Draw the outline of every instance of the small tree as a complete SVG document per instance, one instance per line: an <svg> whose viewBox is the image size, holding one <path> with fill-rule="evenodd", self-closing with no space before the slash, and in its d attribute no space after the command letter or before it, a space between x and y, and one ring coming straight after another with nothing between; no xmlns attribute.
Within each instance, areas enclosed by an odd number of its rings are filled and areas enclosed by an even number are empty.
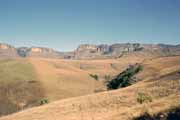
<svg viewBox="0 0 180 120"><path fill-rule="evenodd" d="M49 103L48 99L43 99L40 101L40 105L48 104Z"/></svg>

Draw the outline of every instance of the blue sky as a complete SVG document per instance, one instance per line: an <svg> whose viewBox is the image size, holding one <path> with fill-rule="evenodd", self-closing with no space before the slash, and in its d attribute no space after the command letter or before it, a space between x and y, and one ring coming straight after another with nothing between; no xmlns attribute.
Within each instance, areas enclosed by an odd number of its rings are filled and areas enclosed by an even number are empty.
<svg viewBox="0 0 180 120"><path fill-rule="evenodd" d="M79 44L85 43L89 43L98 44L105 43L109 44L116 43L132 42L149 43L157 43L176 44L180 44L180 0L0 0L0 42L8 43L17 46L41 46L54 48L61 51L67 51L75 49Z"/></svg>

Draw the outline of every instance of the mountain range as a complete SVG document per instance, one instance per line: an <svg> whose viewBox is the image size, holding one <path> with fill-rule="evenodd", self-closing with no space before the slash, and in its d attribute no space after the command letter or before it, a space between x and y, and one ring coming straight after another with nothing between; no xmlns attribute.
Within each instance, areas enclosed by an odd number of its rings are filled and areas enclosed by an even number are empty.
<svg viewBox="0 0 180 120"><path fill-rule="evenodd" d="M0 43L0 57L35 57L52 58L71 59L97 59L114 58L118 58L129 55L137 55L150 57L157 56L171 56L180 55L180 45L157 44L150 44L130 43L118 43L110 45L104 44L99 45L87 44L83 44L78 46L78 48L73 51L67 52L60 52L55 50L51 48L39 47L19 47L17 48L11 45L3 43Z"/></svg>

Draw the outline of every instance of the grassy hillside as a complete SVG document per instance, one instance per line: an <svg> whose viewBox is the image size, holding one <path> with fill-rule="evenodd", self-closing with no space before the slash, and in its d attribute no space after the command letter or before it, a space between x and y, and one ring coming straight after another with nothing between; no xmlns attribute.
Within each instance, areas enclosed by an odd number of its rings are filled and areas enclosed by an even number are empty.
<svg viewBox="0 0 180 120"><path fill-rule="evenodd" d="M44 94L42 88L41 89L41 84L37 81L37 77L33 67L28 61L19 59L3 59L5 60L0 60L0 115L4 115L12 113L32 106L39 105L39 100L43 98Z"/></svg>
<svg viewBox="0 0 180 120"><path fill-rule="evenodd" d="M105 88L104 80L107 79L106 76L112 77L122 70L127 66L132 63L133 64L139 60L126 61L128 60L112 60L114 59L106 60L69 60L51 59L31 58L29 59L8 59L0 60L0 96L1 94L0 101L0 115L6 115L27 108L41 104L41 100L47 100L50 102L66 98L81 96L94 93L94 92ZM96 80L90 76L90 74L97 75L98 80Z"/></svg>
<svg viewBox="0 0 180 120"><path fill-rule="evenodd" d="M30 61L34 66L37 72L39 79L43 85L45 89L47 98L51 101L53 101L71 97L80 96L95 93L93 92L97 89L105 87L104 82L106 76L110 75L111 77L115 75L132 63L135 63L139 60L128 60L130 61L124 60L116 60L112 59L108 60L73 60L49 59L31 58ZM98 80L94 79L91 75L97 75L98 79Z"/></svg>
<svg viewBox="0 0 180 120"><path fill-rule="evenodd" d="M57 120L61 119L66 120L130 120L142 116L147 113L153 116L164 111L167 111L173 108L179 108L180 106L180 61L180 57L176 56L177 57L166 57L150 60L144 61L142 64L144 69L134 77L139 81L134 84L127 87L116 90L102 92L100 93L83 96L80 97L70 98L51 103L47 105L40 107L29 109L19 113L12 115L0 118L0 120L35 120L39 119L48 120ZM70 67L73 66L77 66L80 61L69 61L68 65L72 65L70 66L65 66L70 69L75 71L74 67ZM151 98L151 100L139 102L139 96L141 100L140 93ZM59 61L58 63L62 63L64 64L59 64L58 69L59 73L67 73L61 67L65 65L64 60L63 62ZM108 61L103 62L103 61L100 62L94 61L95 67L100 66L104 63L108 63ZM88 62L84 61L80 63L86 63L87 71L91 71L93 66L87 66ZM120 65L127 63L126 60L121 60ZM83 76L82 72L78 71L77 73L82 73L79 75L77 76ZM98 73L103 73L102 71L108 69L106 68ZM96 72L101 70L97 69ZM73 76L73 73L69 74ZM44 62L49 62L48 60ZM90 62L92 65L92 61Z"/></svg>

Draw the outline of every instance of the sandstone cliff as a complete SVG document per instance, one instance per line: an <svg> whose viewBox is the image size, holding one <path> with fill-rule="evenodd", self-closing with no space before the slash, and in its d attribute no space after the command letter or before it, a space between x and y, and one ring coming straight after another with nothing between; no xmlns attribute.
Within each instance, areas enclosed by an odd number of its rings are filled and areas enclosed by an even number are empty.
<svg viewBox="0 0 180 120"><path fill-rule="evenodd" d="M2 58L6 57L7 58L18 57L18 55L16 50L17 49L12 46L7 44L1 43L0 44L0 58Z"/></svg>
<svg viewBox="0 0 180 120"><path fill-rule="evenodd" d="M152 57L169 56L180 55L180 45L175 45L155 44L149 44L129 43L125 43L119 44L121 43L117 43L115 44L109 45L105 44L97 45L89 44L85 44L79 45L79 46L76 50L69 52L59 52L54 50L50 48L38 47L30 47L32 48L24 47L16 48L10 45L6 44L0 44L0 57L35 57L52 58L71 59L99 59L114 58L118 58L126 56L131 56L133 55L141 57Z"/></svg>

